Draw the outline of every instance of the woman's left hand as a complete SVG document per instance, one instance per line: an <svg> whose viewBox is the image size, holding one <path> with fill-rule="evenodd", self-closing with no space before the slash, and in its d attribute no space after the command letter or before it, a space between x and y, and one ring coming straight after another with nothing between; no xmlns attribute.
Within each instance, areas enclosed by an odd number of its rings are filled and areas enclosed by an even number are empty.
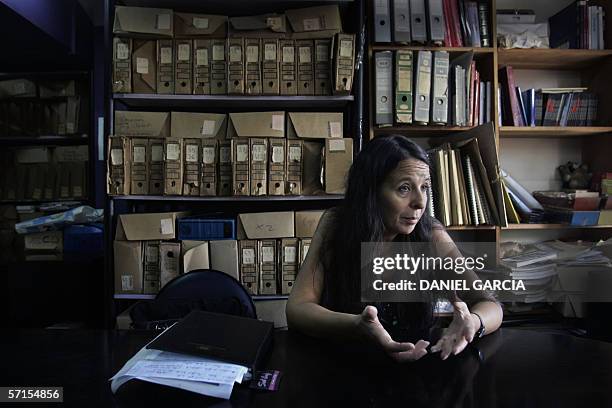
<svg viewBox="0 0 612 408"><path fill-rule="evenodd" d="M477 316L471 314L465 302L458 301L453 303L454 312L453 313L453 320L440 339L435 345L431 347L431 352L436 352L440 351L441 360L447 359L450 354L456 355L465 349L465 348L473 339L475 334L480 326L480 321Z"/></svg>

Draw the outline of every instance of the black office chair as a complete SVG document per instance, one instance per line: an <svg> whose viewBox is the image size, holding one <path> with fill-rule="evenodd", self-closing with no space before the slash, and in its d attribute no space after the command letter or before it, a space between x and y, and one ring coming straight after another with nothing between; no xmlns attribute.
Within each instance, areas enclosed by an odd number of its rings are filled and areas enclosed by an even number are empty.
<svg viewBox="0 0 612 408"><path fill-rule="evenodd" d="M139 329L151 329L162 330L168 327L188 314L193 310L199 310L252 318L257 318L255 306L250 295L236 279L225 273L215 270L195 270L179 276L169 282L162 288L153 301L140 301L129 311L133 327Z"/></svg>

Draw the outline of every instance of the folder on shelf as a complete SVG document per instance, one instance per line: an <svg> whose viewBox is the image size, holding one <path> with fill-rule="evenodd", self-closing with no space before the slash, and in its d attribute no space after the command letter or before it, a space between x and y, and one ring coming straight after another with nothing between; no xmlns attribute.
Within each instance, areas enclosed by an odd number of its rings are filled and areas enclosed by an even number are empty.
<svg viewBox="0 0 612 408"><path fill-rule="evenodd" d="M177 242L161 242L159 250L160 252L160 289L164 287L171 280L179 276L180 273L179 262L181 251L181 243Z"/></svg>
<svg viewBox="0 0 612 408"><path fill-rule="evenodd" d="M183 166L182 143L182 139L173 138L169 138L164 141L165 162L164 160L164 195L182 195L182 178Z"/></svg>
<svg viewBox="0 0 612 408"><path fill-rule="evenodd" d="M245 94L244 79L245 66L244 59L244 38L228 38L228 94Z"/></svg>
<svg viewBox="0 0 612 408"><path fill-rule="evenodd" d="M230 140L219 140L219 174L217 196L231 196L233 189L233 176L232 153L232 145Z"/></svg>
<svg viewBox="0 0 612 408"><path fill-rule="evenodd" d="M54 163L48 163L44 171L44 181L43 200L52 200L57 196L56 183L57 178L58 166ZM0 192L0 198L2 195Z"/></svg>
<svg viewBox="0 0 612 408"><path fill-rule="evenodd" d="M148 147L147 151L148 157L148 168L149 172L148 176L149 182L148 194L153 195L163 195L164 189L164 139L148 139Z"/></svg>
<svg viewBox="0 0 612 408"><path fill-rule="evenodd" d="M375 53L374 57L375 63L375 123L378 125L389 124L393 124L392 85L393 87L392 51L381 51Z"/></svg>
<svg viewBox="0 0 612 408"><path fill-rule="evenodd" d="M420 124L428 124L430 113L431 72L432 59L432 55L431 51L418 51L417 56L417 60L415 86L414 95L415 99L414 104L414 109L413 122Z"/></svg>
<svg viewBox="0 0 612 408"><path fill-rule="evenodd" d="M287 139L315 139L342 138L344 134L343 129L343 112L289 112L287 123Z"/></svg>
<svg viewBox="0 0 612 408"><path fill-rule="evenodd" d="M183 164L184 162L183 171L183 195L188 196L200 196L200 169L201 161L200 163L201 139L183 139Z"/></svg>
<svg viewBox="0 0 612 408"><path fill-rule="evenodd" d="M423 43L427 42L426 16L425 5L425 0L410 0L410 16L411 40L414 42Z"/></svg>
<svg viewBox="0 0 612 408"><path fill-rule="evenodd" d="M232 162L232 174L233 180L232 179L233 196L246 196L250 195L250 158L249 139L245 138L237 138L231 140Z"/></svg>
<svg viewBox="0 0 612 408"><path fill-rule="evenodd" d="M314 49L315 47L314 56L314 95L331 95L331 53L332 49L331 46L332 42L331 39L318 39L314 41Z"/></svg>
<svg viewBox="0 0 612 408"><path fill-rule="evenodd" d="M432 121L434 124L445 125L448 123L448 84L449 62L449 53L445 51L435 51L433 54L433 95L431 103L431 107Z"/></svg>
<svg viewBox="0 0 612 408"><path fill-rule="evenodd" d="M193 93L207 95L211 93L211 57L212 55L211 40L207 39L193 39Z"/></svg>
<svg viewBox="0 0 612 408"><path fill-rule="evenodd" d="M130 192L130 180L131 168L130 145L129 138L125 137L111 136L108 143L108 170L107 193L110 195L128 195Z"/></svg>
<svg viewBox="0 0 612 408"><path fill-rule="evenodd" d="M131 141L132 156L131 175L131 195L147 195L149 186L148 175L149 177L147 154L148 140L143 138L132 138Z"/></svg>
<svg viewBox="0 0 612 408"><path fill-rule="evenodd" d="M334 40L334 67L333 71L334 75L334 94L343 95L350 94L352 87L354 70L355 52L355 34L337 34Z"/></svg>
<svg viewBox="0 0 612 408"><path fill-rule="evenodd" d="M214 95L227 94L228 87L227 84L227 64L226 41L225 39L212 39L211 42L212 53L211 70L211 94Z"/></svg>
<svg viewBox="0 0 612 408"><path fill-rule="evenodd" d="M402 124L408 124L412 123L413 115L412 75L413 69L413 55L412 51L397 50L395 57L395 122Z"/></svg>
<svg viewBox="0 0 612 408"><path fill-rule="evenodd" d="M192 40L188 39L177 40L175 42L175 94L192 94Z"/></svg>
<svg viewBox="0 0 612 408"><path fill-rule="evenodd" d="M391 19L389 0L374 0L374 42L391 42Z"/></svg>
<svg viewBox="0 0 612 408"><path fill-rule="evenodd" d="M174 47L173 40L169 39L162 40L157 40L157 93L162 94L174 94L174 57L173 59L174 51Z"/></svg>
<svg viewBox="0 0 612 408"><path fill-rule="evenodd" d="M221 240L215 241L209 241L210 261L211 268L225 273L233 277L240 282L239 265L239 252L238 247L239 245L237 240Z"/></svg>
<svg viewBox="0 0 612 408"><path fill-rule="evenodd" d="M256 38L281 38L287 36L287 23L285 14L269 13L265 13L267 14L233 17L229 18L230 28L230 36L234 37L241 36Z"/></svg>
<svg viewBox="0 0 612 408"><path fill-rule="evenodd" d="M445 32L445 17L443 11L443 0L426 0L427 4L428 30L428 40L437 45L443 45L446 33Z"/></svg>
<svg viewBox="0 0 612 408"><path fill-rule="evenodd" d="M144 294L155 294L159 292L160 286L160 241L143 241L144 251L144 266L143 270L144 274L143 281L143 290Z"/></svg>
<svg viewBox="0 0 612 408"><path fill-rule="evenodd" d="M259 253L259 294L264 295L275 295L277 292L277 246L275 239L268 240L262 240L258 241Z"/></svg>
<svg viewBox="0 0 612 408"><path fill-rule="evenodd" d="M453 58L449 68L449 82L450 102L450 121L456 126L466 126L468 122L467 107L467 100L468 96L467 89L467 78L471 77L471 69L473 58L473 52L470 51Z"/></svg>
<svg viewBox="0 0 612 408"><path fill-rule="evenodd" d="M265 95L278 95L280 91L279 68L279 43L278 39L272 38L270 39L262 39L262 93Z"/></svg>
<svg viewBox="0 0 612 408"><path fill-rule="evenodd" d="M286 158L286 195L301 195L302 193L303 156L303 141L299 140L287 140Z"/></svg>
<svg viewBox="0 0 612 408"><path fill-rule="evenodd" d="M285 11L288 20L292 30L292 38L297 39L305 39L328 38L342 31L342 24L338 4L309 7L298 9L289 9Z"/></svg>
<svg viewBox="0 0 612 408"><path fill-rule="evenodd" d="M314 95L314 75L313 52L314 43L313 40L297 40L295 43L298 57L297 72L298 95Z"/></svg>
<svg viewBox="0 0 612 408"><path fill-rule="evenodd" d="M255 240L239 240L239 257L240 281L250 294L254 295L258 295L258 270L259 264L257 254L258 256L258 242Z"/></svg>
<svg viewBox="0 0 612 408"><path fill-rule="evenodd" d="M227 115L214 113L186 112L173 112L171 114L171 133L172 137L186 138L225 139L227 130Z"/></svg>
<svg viewBox="0 0 612 408"><path fill-rule="evenodd" d="M297 95L297 68L296 59L295 44L294 40L284 39L279 40L280 56L280 75L281 79L280 86L280 95Z"/></svg>
<svg viewBox="0 0 612 408"><path fill-rule="evenodd" d="M301 238L299 241L299 262L298 269L303 263L306 257L309 250L309 248L311 244L311 238Z"/></svg>
<svg viewBox="0 0 612 408"><path fill-rule="evenodd" d="M344 194L346 186L346 179L353 160L353 139L347 138L331 138L325 140L324 161L324 178L325 192L329 194Z"/></svg>
<svg viewBox="0 0 612 408"><path fill-rule="evenodd" d="M280 258L280 287L282 295L289 295L294 284L298 269L298 238L282 238L279 243L279 251L278 255Z"/></svg>
<svg viewBox="0 0 612 408"><path fill-rule="evenodd" d="M150 112L128 111L121 111L115 110L114 115L115 134L118 136L129 136L159 138L164 138L170 135L170 114L167 112Z"/></svg>
<svg viewBox="0 0 612 408"><path fill-rule="evenodd" d="M250 195L253 196L267 195L267 168L268 160L267 156L268 150L268 140L264 138L249 138L250 164Z"/></svg>
<svg viewBox="0 0 612 408"><path fill-rule="evenodd" d="M407 43L411 42L410 23L410 15L409 0L392 0L393 10L393 42Z"/></svg>
<svg viewBox="0 0 612 408"><path fill-rule="evenodd" d="M244 48L245 46L245 80L246 84L245 89L245 94L257 95L262 93L262 82L261 78L262 72L262 63L261 40L258 38L246 38Z"/></svg>
<svg viewBox="0 0 612 408"><path fill-rule="evenodd" d="M174 12L174 32L175 38L195 37L214 38L225 38L227 35L227 25L228 17L220 15L198 14L192 13Z"/></svg>
<svg viewBox="0 0 612 408"><path fill-rule="evenodd" d="M217 186L218 178L217 174L218 152L218 141L215 139L201 139L202 149L201 179L200 190L200 196L217 196Z"/></svg>
<svg viewBox="0 0 612 408"><path fill-rule="evenodd" d="M137 7L115 6L115 15L113 27L113 33L118 34L141 34L149 36L164 37L173 37L173 10L169 9L142 7Z"/></svg>
<svg viewBox="0 0 612 408"><path fill-rule="evenodd" d="M286 183L286 139L269 139L268 166L268 195L285 195Z"/></svg>
<svg viewBox="0 0 612 408"><path fill-rule="evenodd" d="M122 93L128 93L132 92L132 70L131 66L132 46L132 39L115 37L113 39L113 92Z"/></svg>
<svg viewBox="0 0 612 408"><path fill-rule="evenodd" d="M132 65L132 91L135 93L156 93L157 83L156 75L157 71L156 65L157 59L157 44L155 40L144 40L134 39L132 43L133 44Z"/></svg>
<svg viewBox="0 0 612 408"><path fill-rule="evenodd" d="M268 111L266 112L235 112L229 113L229 120L227 134L227 138L268 137L283 138L285 135L285 113L282 111Z"/></svg>
<svg viewBox="0 0 612 408"><path fill-rule="evenodd" d="M202 240L192 240L182 239L179 256L182 261L182 269L180 269L180 273L187 273L194 270L205 269L211 269L210 264L209 242Z"/></svg>

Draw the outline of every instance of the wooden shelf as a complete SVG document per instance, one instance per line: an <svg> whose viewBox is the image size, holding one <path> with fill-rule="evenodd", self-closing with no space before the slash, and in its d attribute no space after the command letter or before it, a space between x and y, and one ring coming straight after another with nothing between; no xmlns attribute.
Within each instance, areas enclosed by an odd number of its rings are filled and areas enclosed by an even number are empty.
<svg viewBox="0 0 612 408"><path fill-rule="evenodd" d="M472 127L445 126L435 125L409 125L405 126L396 126L380 127L374 128L374 135L395 134L401 134L410 137L421 137L442 136L451 133L455 133L472 129Z"/></svg>
<svg viewBox="0 0 612 408"><path fill-rule="evenodd" d="M488 47L448 47L426 46L419 46L396 44L376 44L371 46L373 51L401 50L424 51L424 50L431 51L465 52L469 52L472 51L476 54L494 54L494 48Z"/></svg>
<svg viewBox="0 0 612 408"><path fill-rule="evenodd" d="M450 226L446 227L446 230L457 231L478 231L480 230L495 231L496 227L497 226L488 225L476 226L472 225L468 225L466 226Z"/></svg>
<svg viewBox="0 0 612 408"><path fill-rule="evenodd" d="M132 108L165 108L169 109L177 107L186 108L198 108L202 107L215 108L229 108L233 107L256 108L277 108L281 109L292 108L341 108L354 101L354 97L350 95L342 96L284 96L246 95L173 95L151 94L130 94L125 93L112 95L114 100Z"/></svg>
<svg viewBox="0 0 612 408"><path fill-rule="evenodd" d="M205 196L167 196L145 195L110 196L109 198L113 200L128 201L172 201L195 202L243 202L262 201L266 202L273 201L317 201L342 200L345 195L337 194L329 194L325 195L299 196L268 196Z"/></svg>
<svg viewBox="0 0 612 408"><path fill-rule="evenodd" d="M499 132L501 138L555 138L578 137L608 133L612 132L612 127L564 127L548 126L524 127L502 126Z"/></svg>
<svg viewBox="0 0 612 408"><path fill-rule="evenodd" d="M498 66L510 65L515 69L573 70L579 70L593 66L612 56L612 50L594 50L572 49L498 49Z"/></svg>
<svg viewBox="0 0 612 408"><path fill-rule="evenodd" d="M612 225L602 225L580 226L575 226L567 224L508 224L508 226L500 228L503 230L548 230L571 229L612 229Z"/></svg>

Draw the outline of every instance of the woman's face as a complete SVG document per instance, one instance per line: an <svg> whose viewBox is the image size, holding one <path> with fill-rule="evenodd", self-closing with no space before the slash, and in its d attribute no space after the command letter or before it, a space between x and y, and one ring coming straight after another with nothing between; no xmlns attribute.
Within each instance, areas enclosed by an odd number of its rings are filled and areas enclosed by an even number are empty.
<svg viewBox="0 0 612 408"><path fill-rule="evenodd" d="M414 229L426 209L428 189L431 187L429 168L425 162L411 158L398 163L397 167L390 173L383 183L380 192L380 201L385 229L385 240L393 240L397 234L410 234Z"/></svg>

